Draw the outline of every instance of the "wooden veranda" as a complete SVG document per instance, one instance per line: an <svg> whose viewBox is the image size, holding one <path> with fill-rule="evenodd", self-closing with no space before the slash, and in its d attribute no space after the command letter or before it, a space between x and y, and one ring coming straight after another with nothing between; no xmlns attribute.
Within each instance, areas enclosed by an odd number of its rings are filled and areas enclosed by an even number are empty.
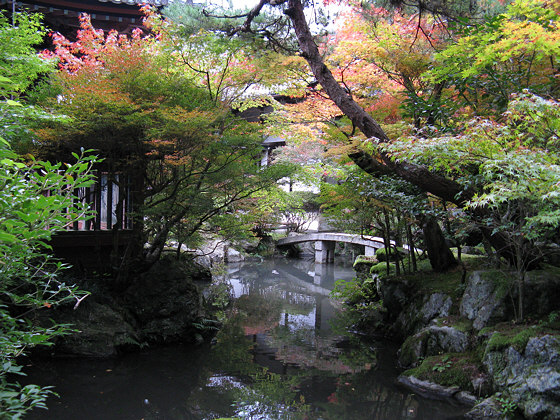
<svg viewBox="0 0 560 420"><path fill-rule="evenodd" d="M131 215L133 210L131 186L129 177L122 174L111 174L102 171L97 177L96 183L90 187L79 188L75 192L76 199L86 203L95 215L91 218L84 217L66 225L66 230L55 234L50 243L53 248L55 256L79 269L90 270L107 271L115 261L115 254L121 254L134 236L134 227Z"/></svg>

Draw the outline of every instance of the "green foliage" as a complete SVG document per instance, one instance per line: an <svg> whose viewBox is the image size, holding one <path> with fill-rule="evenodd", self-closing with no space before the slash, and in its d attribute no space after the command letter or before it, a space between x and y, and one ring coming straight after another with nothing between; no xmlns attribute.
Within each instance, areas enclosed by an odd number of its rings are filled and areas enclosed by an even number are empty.
<svg viewBox="0 0 560 420"><path fill-rule="evenodd" d="M289 165L276 165L262 170L257 166L262 140L259 126L236 117L228 106L228 94L236 89L225 81L215 81L217 90L198 78L172 47L174 40L197 53L202 53L195 40L174 38L173 33L163 32L165 27L153 29L162 37L156 45L154 37L115 40L116 34L101 36L85 20L80 41L82 54L70 49L58 56L65 69L54 76L51 82L51 96L43 98L42 104L53 112L66 114L70 119L63 121L47 122L37 129L41 154L56 159L79 147L95 148L105 159L104 164L113 171L129 174L134 191L133 199L135 225L144 227L135 253L121 266L130 268L132 260L144 262L131 268L141 270L157 261L168 238L189 246L196 246L208 232L227 238L249 235L254 219L249 203L254 195L275 187L276 181L292 172ZM223 51L203 50L211 68L221 65L230 70L231 57ZM244 81L228 73L227 79L236 85L240 90ZM63 42L58 49L63 49L69 43Z"/></svg>
<svg viewBox="0 0 560 420"><path fill-rule="evenodd" d="M474 25L468 26L463 36L436 56L436 66L426 74L433 82L446 82L454 85L460 99L464 104L480 114L493 114L497 111L501 112L506 108L511 94L526 88L537 94L554 97L557 90L557 83L555 79L555 61L559 54L560 36L558 10L542 0L518 0L510 5L505 13L490 18L482 25Z"/></svg>
<svg viewBox="0 0 560 420"><path fill-rule="evenodd" d="M366 310L372 308L378 308L380 303L374 281L366 281L362 283L357 279L355 278L350 280L337 280L331 293L331 297L353 307Z"/></svg>
<svg viewBox="0 0 560 420"><path fill-rule="evenodd" d="M413 213L422 210L426 202L425 197L411 185L395 178L383 176L374 178L355 167L349 167L344 170L339 177L345 181L334 184L322 183L321 188L320 202L324 213L336 228L349 233L354 233L378 235L383 229L382 219L384 210L390 210L398 208L407 213Z"/></svg>
<svg viewBox="0 0 560 420"><path fill-rule="evenodd" d="M516 260L512 262L522 280L524 271L546 252L547 245L556 241L557 229L560 224L560 195L557 187L560 181L560 162L557 145L560 120L560 103L555 100L545 99L524 92L510 103L501 123L488 120L472 119L461 134L428 139L417 138L399 141L386 148L398 159L403 158L426 165L432 169L455 179L463 184L465 188L476 192L466 206L469 211L481 209L490 210L486 218L475 220L480 226L504 237L516 256Z"/></svg>
<svg viewBox="0 0 560 420"><path fill-rule="evenodd" d="M437 362L436 362L432 368L432 370L438 372L442 372L452 367L452 362L450 361L450 357L449 355L445 355Z"/></svg>
<svg viewBox="0 0 560 420"><path fill-rule="evenodd" d="M507 416L513 415L515 412L517 408L517 404L509 398L500 396L495 398L500 406L501 413Z"/></svg>
<svg viewBox="0 0 560 420"><path fill-rule="evenodd" d="M38 326L25 318L28 313L66 302L77 305L87 294L59 279L58 272L66 267L48 254L49 247L48 242L53 234L79 218L87 217L88 209L75 203L73 194L76 188L90 186L93 182L90 170L93 159L76 156L78 162L72 165L54 164L36 161L24 161L7 148L0 148L0 276L3 280L0 284L0 411L16 419L34 407L45 408L44 402L52 390L31 385L22 387L16 383L11 383L8 375L22 375L21 368L15 360L30 348L40 345L50 345L53 337L69 333L68 325Z"/></svg>
<svg viewBox="0 0 560 420"><path fill-rule="evenodd" d="M0 97L4 99L19 95L27 90L36 80L41 75L49 72L54 68L53 64L41 58L37 55L34 47L42 42L47 31L40 22L41 14L15 13L10 19L2 12L0 16Z"/></svg>
<svg viewBox="0 0 560 420"><path fill-rule="evenodd" d="M209 4L204 9L192 5L187 2L172 2L162 10L164 15L177 24L178 28L185 37L200 34L211 34L225 40L231 39L235 44L241 42L256 49L265 50L267 46L274 50L283 49L296 50L296 42L287 22L287 17L267 4L262 12L254 17L251 34L238 29L243 26L245 19L243 15L247 13L246 7L237 9L232 3L227 8ZM233 16L227 19L221 18L225 16Z"/></svg>
<svg viewBox="0 0 560 420"><path fill-rule="evenodd" d="M54 63L41 58L36 54L35 45L40 44L47 30L40 24L40 14L17 13L10 19L0 12L0 121L0 136L9 142L12 148L18 152L28 152L32 143L33 137L30 129L35 121L62 118L50 115L39 109L21 101L20 97L24 95L29 96L38 79L46 75L54 70Z"/></svg>
<svg viewBox="0 0 560 420"><path fill-rule="evenodd" d="M53 234L79 218L88 217L89 211L85 206L74 203L74 189L92 185L91 165L95 159L74 154L75 164L40 162L29 156L24 160L9 147L22 139L30 143L29 120L46 117L44 113L22 103L9 99L25 92L38 76L53 68L35 54L33 46L41 41L45 31L39 22L39 15L18 14L13 15L12 27L6 16L0 13L0 98L0 166L0 393L0 411L3 418L18 419L34 408L45 408L46 398L53 393L50 387L31 385L22 386L13 381L14 375L23 375L22 368L17 363L17 358L35 346L52 344L52 338L69 332L69 325L38 326L27 318L30 313L65 302L77 304L88 294L61 280L57 274L66 266L50 257L48 242Z"/></svg>

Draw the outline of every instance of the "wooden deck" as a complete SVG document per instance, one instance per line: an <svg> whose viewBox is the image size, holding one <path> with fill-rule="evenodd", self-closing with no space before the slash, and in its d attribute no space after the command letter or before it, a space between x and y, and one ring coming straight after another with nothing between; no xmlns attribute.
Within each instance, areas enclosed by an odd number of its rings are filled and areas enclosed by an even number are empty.
<svg viewBox="0 0 560 420"><path fill-rule="evenodd" d="M92 230L88 231L65 231L56 233L49 242L52 247L55 257L60 259L64 262L70 264L76 269L84 272L88 271L107 272L111 271L111 254L113 250L114 232L109 230ZM132 239L133 235L133 230L118 230L118 247L122 252Z"/></svg>

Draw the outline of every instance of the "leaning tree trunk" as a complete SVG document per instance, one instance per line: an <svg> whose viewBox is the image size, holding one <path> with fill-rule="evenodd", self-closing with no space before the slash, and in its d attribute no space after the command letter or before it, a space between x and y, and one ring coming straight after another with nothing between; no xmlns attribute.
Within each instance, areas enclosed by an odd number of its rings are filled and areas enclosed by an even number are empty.
<svg viewBox="0 0 560 420"><path fill-rule="evenodd" d="M324 62L307 24L301 0L287 0L288 7L284 13L291 19L301 51L301 55L306 59L312 72L329 97L363 134L372 141L378 143L388 143L389 138L377 122L360 106L353 99L350 93L338 83ZM357 150L348 155L356 165L366 172L372 175L387 174L394 174L427 192L462 207L473 197L474 191L452 180L431 172L428 168L405 161L394 161L387 153L379 152L378 157L361 150ZM485 231L485 236L500 254L510 261L515 261L515 251L508 246L504 246L503 239L500 235ZM266 0L262 0L254 11L257 15ZM446 256L441 261L445 265ZM474 214L486 211L482 209ZM427 237L431 236L432 232L428 232ZM452 252L448 249L447 256Z"/></svg>
<svg viewBox="0 0 560 420"><path fill-rule="evenodd" d="M336 80L324 62L307 24L301 0L288 0L288 8L284 13L291 19L302 53L317 80L325 90L329 97L339 108L365 136L378 143L388 143L389 138L377 122L368 114ZM464 191L464 187L456 182L429 171L426 167L409 163L404 161L398 162L393 161L387 154L381 152L378 159L363 151L356 151L348 155L360 168L371 174L395 174L426 191L444 199L461 205L472 196L473 192Z"/></svg>
<svg viewBox="0 0 560 420"><path fill-rule="evenodd" d="M350 94L340 86L324 62L310 32L305 17L301 0L288 0L288 9L284 12L292 21L301 50L313 73L328 95L339 108L365 136L380 143L388 142L389 138L377 122L359 105L355 102ZM348 155L363 170L373 175L381 173L394 173L424 190L449 201L461 204L466 198L464 188L456 182L433 173L424 167L405 162L396 162L381 151L379 160L363 151L357 151ZM436 230L434 224L429 223L425 226L428 230L424 234L433 251L429 252L433 270L442 271L456 264L455 260L440 231Z"/></svg>
<svg viewBox="0 0 560 420"><path fill-rule="evenodd" d="M443 272L454 267L458 264L448 245L441 229L435 218L430 216L425 216L422 221L422 225L424 236L424 240L430 262L434 271Z"/></svg>

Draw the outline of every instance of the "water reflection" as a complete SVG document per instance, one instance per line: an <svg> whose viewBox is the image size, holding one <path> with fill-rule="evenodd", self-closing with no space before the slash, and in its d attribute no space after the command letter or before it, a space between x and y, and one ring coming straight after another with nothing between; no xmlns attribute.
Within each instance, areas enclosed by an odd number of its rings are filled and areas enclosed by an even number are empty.
<svg viewBox="0 0 560 420"><path fill-rule="evenodd" d="M328 296L337 278L350 279L354 274L350 266L317 264L301 261L266 261L229 267L226 281L230 283L235 302L229 313L227 322L218 334L214 345L193 349L180 346L149 350L110 361L54 361L42 363L30 371L32 382L55 384L62 398L52 403L50 412L37 412L30 418L51 419L211 419L223 417L234 417L246 419L435 419L446 419L462 413L462 409L445 403L424 400L396 386L395 350L388 342L365 343L333 326L342 314Z"/></svg>

